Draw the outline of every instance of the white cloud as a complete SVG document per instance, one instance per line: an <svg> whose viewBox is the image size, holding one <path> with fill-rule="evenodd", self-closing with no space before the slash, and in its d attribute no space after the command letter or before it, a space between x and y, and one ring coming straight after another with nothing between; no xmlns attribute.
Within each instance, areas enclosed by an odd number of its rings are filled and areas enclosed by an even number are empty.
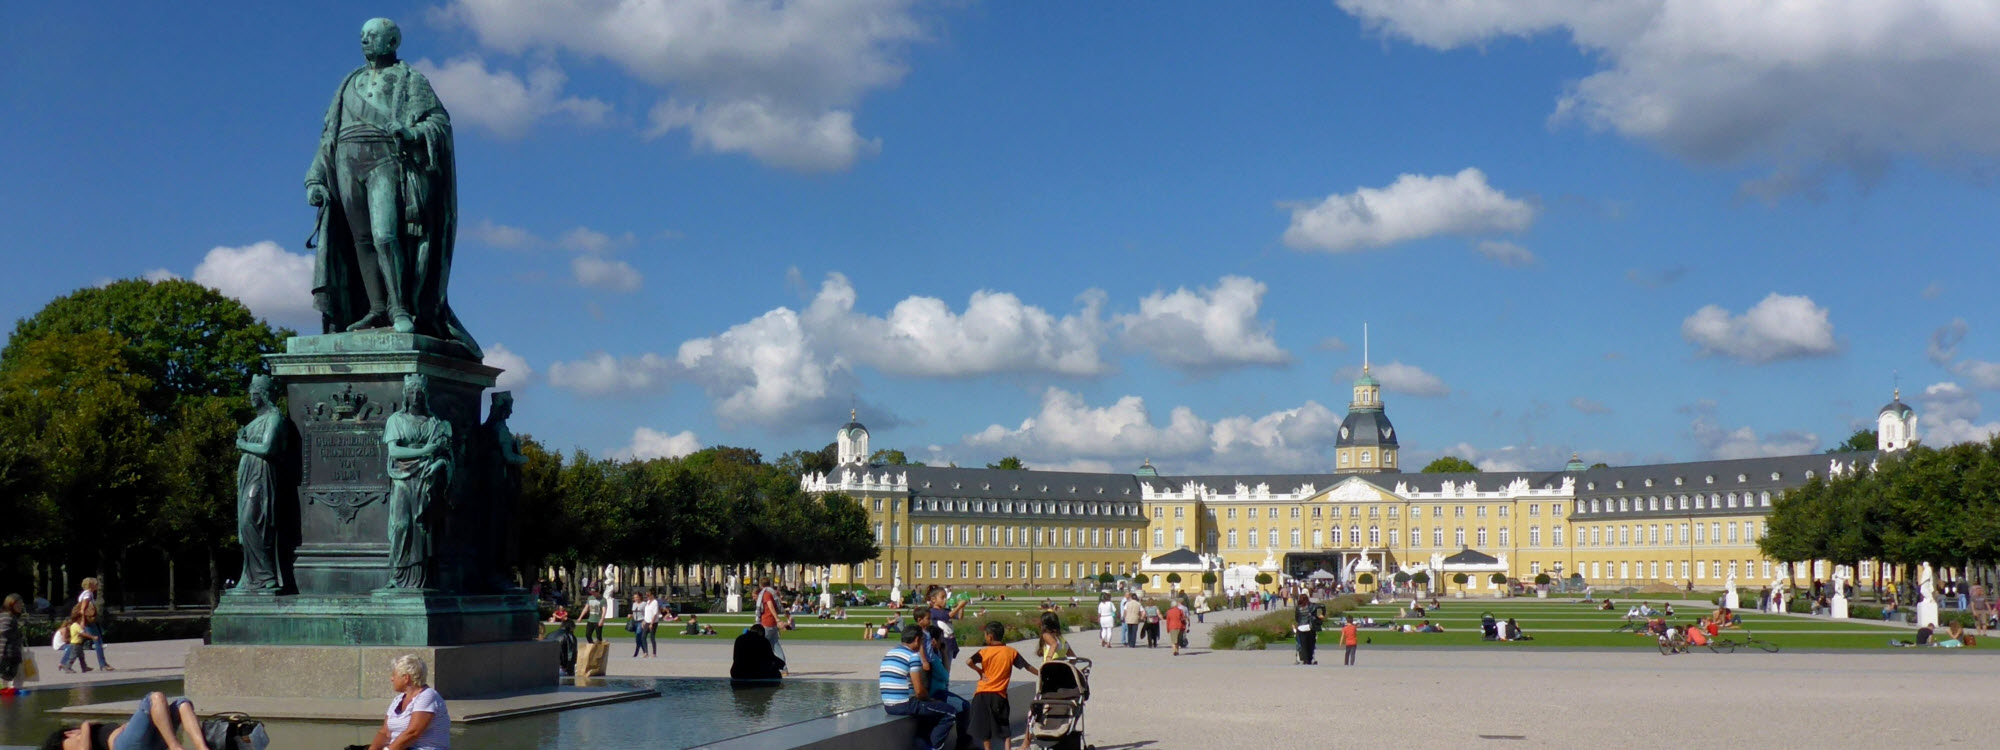
<svg viewBox="0 0 2000 750"><path fill-rule="evenodd" d="M1965 379L1974 387L1985 390L2000 390L2000 363L1976 360L1964 360L1953 365L1951 369L1954 373Z"/></svg>
<svg viewBox="0 0 2000 750"><path fill-rule="evenodd" d="M1920 399L1919 425L1918 436L1923 443L1935 447L1942 447L1965 442L1985 442L2000 432L2000 422L1977 423L1982 407L1977 397L1954 382L1947 381L1934 384L1926 388Z"/></svg>
<svg viewBox="0 0 2000 750"><path fill-rule="evenodd" d="M1323 351L1342 352L1349 350L1349 345L1343 340L1337 337L1324 337L1316 344L1316 348Z"/></svg>
<svg viewBox="0 0 2000 750"><path fill-rule="evenodd" d="M471 237L482 243L504 249L529 249L542 243L532 232L522 228L495 223L489 219L483 218L467 227L467 232Z"/></svg>
<svg viewBox="0 0 2000 750"><path fill-rule="evenodd" d="M1380 383L1385 391L1418 397L1441 397L1450 395L1451 389L1441 378L1428 372L1417 366L1404 364L1400 360L1381 365L1371 365L1370 372ZM1361 373L1360 368L1348 367L1335 371L1336 378L1344 381L1358 378Z"/></svg>
<svg viewBox="0 0 2000 750"><path fill-rule="evenodd" d="M640 460L681 457L700 450L705 446L691 430L670 434L639 426L634 432L630 445L614 454L617 458Z"/></svg>
<svg viewBox="0 0 2000 750"><path fill-rule="evenodd" d="M309 254L285 252L276 242L266 240L242 247L219 246L210 250L191 275L193 280L243 302L252 312L275 323L293 326L303 330L317 330L320 316L313 307L311 284L314 260Z"/></svg>
<svg viewBox="0 0 2000 750"><path fill-rule="evenodd" d="M476 55L452 59L440 65L426 58L412 64L427 77L455 123L481 126L504 138L517 138L525 134L536 120L550 115L565 114L584 124L602 124L611 109L610 105L598 99L561 95L567 78L556 66L546 65L535 68L525 80L510 71L488 71L483 60Z"/></svg>
<svg viewBox="0 0 2000 750"><path fill-rule="evenodd" d="M1760 437L1749 425L1727 430L1716 423L1713 402L1705 401L1683 411L1690 411L1696 415L1691 424L1691 435L1705 458L1718 460L1760 457L1805 455L1817 452L1820 448L1820 440L1815 433L1800 431L1788 431Z"/></svg>
<svg viewBox="0 0 2000 750"><path fill-rule="evenodd" d="M1930 337L1926 353L1928 359L1938 365L1947 365L1956 358L1959 346L1968 334L1969 326L1963 318L1956 318L1949 323L1936 329Z"/></svg>
<svg viewBox="0 0 2000 750"><path fill-rule="evenodd" d="M1148 353L1166 365L1188 369L1206 369L1248 365L1281 365L1290 362L1290 355L1277 345L1271 334L1271 325L1256 318L1267 285L1246 277L1224 276L1216 287L1193 290L1182 287L1171 293L1156 292L1140 300L1138 313L1116 316L1127 345Z"/></svg>
<svg viewBox="0 0 2000 750"><path fill-rule="evenodd" d="M577 226L566 231L556 239L556 243L566 249L584 253L603 254L633 244L637 241L637 236L630 232L614 236L582 226Z"/></svg>
<svg viewBox="0 0 2000 750"><path fill-rule="evenodd" d="M1645 2L1597 2L1593 0L1497 0L1469 4L1450 0L1336 0L1341 8L1391 35L1441 50L1480 45L1497 38L1561 31L1600 65L1597 71L1572 84L1556 105L1552 120L1576 120L1649 143L1686 159L1709 164L1761 160L1777 167L1767 187L1810 184L1813 173L1830 164L1872 173L1896 155L1915 155L1941 161L1962 153L1990 155L2000 151L2000 16L1989 3L1954 0L1830 0L1748 3L1732 0L1652 0Z"/></svg>
<svg viewBox="0 0 2000 750"><path fill-rule="evenodd" d="M1738 317L1719 306L1707 305L1683 321L1682 337L1700 348L1700 354L1724 356L1754 364L1790 359L1833 355L1840 350L1827 309L1819 306L1806 296L1787 296L1773 293Z"/></svg>
<svg viewBox="0 0 2000 750"><path fill-rule="evenodd" d="M683 128L689 129L695 147L718 153L744 153L765 163L804 172L827 172L844 170L861 157L880 153L881 139L865 139L854 129L852 112L837 110L814 113L783 112L765 101L744 100L697 106L670 100L657 105L651 110L648 137L656 137Z"/></svg>
<svg viewBox="0 0 2000 750"><path fill-rule="evenodd" d="M1612 410L1601 402L1583 397L1576 397L1571 400L1570 405L1575 409L1583 414L1594 415L1611 414Z"/></svg>
<svg viewBox="0 0 2000 750"><path fill-rule="evenodd" d="M666 385L680 369L673 361L651 353L631 358L616 358L604 352L597 352L586 359L572 362L558 362L550 364L547 376L550 385L571 390L586 395L598 396L652 390Z"/></svg>
<svg viewBox="0 0 2000 750"><path fill-rule="evenodd" d="M1507 267L1525 267L1534 265L1540 261L1534 253L1516 243L1502 240L1481 240L1475 244L1475 252L1486 258Z"/></svg>
<svg viewBox="0 0 2000 750"><path fill-rule="evenodd" d="M603 258L591 255L579 255L571 259L571 267L576 282L585 287L625 293L636 292L643 285L643 275L629 264L623 261Z"/></svg>
<svg viewBox="0 0 2000 750"><path fill-rule="evenodd" d="M496 380L495 388L502 390L511 390L527 385L535 372L524 357L513 352L502 344L495 342L484 347L484 364L504 370Z"/></svg>
<svg viewBox="0 0 2000 750"><path fill-rule="evenodd" d="M750 321L734 326L717 336L690 340L680 346L675 361L714 399L716 414L726 420L772 426L796 425L809 417L822 416L853 392L848 366L842 357L823 358L815 352L798 315L787 308L778 308Z"/></svg>
<svg viewBox="0 0 2000 750"><path fill-rule="evenodd" d="M485 47L511 54L542 50L606 59L668 95L652 116L654 131L689 126L696 146L716 151L745 153L768 164L807 171L842 169L876 150L880 141L861 137L853 128L854 106L870 92L896 85L905 74L901 48L926 37L922 24L911 14L911 0L856 0L852 2L763 2L759 0L714 0L696 3L599 2L552 4L531 0L456 0L444 14L470 28Z"/></svg>
<svg viewBox="0 0 2000 750"><path fill-rule="evenodd" d="M1291 222L1282 239L1292 248L1344 252L1384 246L1441 235L1476 235L1523 231L1532 224L1537 210L1529 203L1509 197L1488 185L1486 175L1476 168L1467 168L1454 175L1431 176L1404 174L1386 188L1360 188L1352 193L1331 195L1318 204L1293 207Z"/></svg>
<svg viewBox="0 0 2000 750"><path fill-rule="evenodd" d="M144 272L140 277L146 281L157 282L174 280L182 278L178 274L164 268L157 268Z"/></svg>
<svg viewBox="0 0 2000 750"><path fill-rule="evenodd" d="M963 313L955 313L940 299L915 295L898 302L885 318L854 312L857 293L844 274L829 274L801 317L803 325L830 350L891 374L928 377L961 377L1010 372L1036 372L1081 376L1099 375L1109 369L1100 352L1104 332L1100 312L1102 294L1085 293L1080 311L1059 318L1008 293L981 290L972 294Z"/></svg>
<svg viewBox="0 0 2000 750"><path fill-rule="evenodd" d="M1148 457L1171 473L1270 471L1321 471L1329 465L1324 453L1332 444L1342 417L1315 402L1257 417L1235 416L1208 422L1183 405L1170 410L1164 424L1156 424L1142 397L1127 395L1106 406L1090 406L1079 394L1053 387L1045 391L1038 413L1013 428L995 424L962 439L965 452L989 456L1019 455L1032 467L1067 466L1134 466Z"/></svg>

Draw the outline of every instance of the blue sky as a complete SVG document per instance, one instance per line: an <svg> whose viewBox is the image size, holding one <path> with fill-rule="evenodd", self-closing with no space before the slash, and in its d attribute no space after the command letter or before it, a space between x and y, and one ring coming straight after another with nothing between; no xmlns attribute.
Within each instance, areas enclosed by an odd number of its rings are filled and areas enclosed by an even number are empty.
<svg viewBox="0 0 2000 750"><path fill-rule="evenodd" d="M522 0L316 6L214 3L196 9L41 5L17 9L0 79L0 248L15 272L0 277L0 315L18 319L55 296L112 278L171 273L220 287L278 323L311 327L303 241L313 219L300 185L332 89L358 59L360 22L384 14L404 25L403 57L427 72L455 120L463 221L451 294L518 394L517 427L559 447L648 456L725 443L777 452L823 445L856 404L879 446L973 466L1013 453L1037 467L1123 470L1150 456L1165 472L1325 471L1366 325L1409 465L1449 452L1494 468L1557 469L1572 451L1614 464L1823 450L1872 418L1898 377L1930 443L1990 436L2000 424L1982 411L2000 382L1991 293L1994 155L2000 146L2000 7L1993 3L1797 4L1749 11L1719 0L1623 4L1358 0L1278 4L786 3L566 3L558 14Z"/></svg>

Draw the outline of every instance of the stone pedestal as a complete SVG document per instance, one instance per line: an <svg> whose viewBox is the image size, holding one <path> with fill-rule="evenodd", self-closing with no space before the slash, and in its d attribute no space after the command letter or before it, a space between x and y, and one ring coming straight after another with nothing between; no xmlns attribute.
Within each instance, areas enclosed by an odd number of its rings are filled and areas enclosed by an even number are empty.
<svg viewBox="0 0 2000 750"><path fill-rule="evenodd" d="M415 590L383 590L361 595L310 595L272 596L226 592L214 612L211 641L217 644L291 646L316 645L368 646L445 646L532 640L539 636L537 609L527 593L477 595Z"/></svg>
<svg viewBox="0 0 2000 750"><path fill-rule="evenodd" d="M1726 590L1724 595L1723 606L1733 611L1740 608L1740 596L1738 591L1734 586L1730 586Z"/></svg>
<svg viewBox="0 0 2000 750"><path fill-rule="evenodd" d="M1837 593L1830 601L1830 610L1829 614L1832 619L1847 619L1849 616L1849 602L1845 596Z"/></svg>
<svg viewBox="0 0 2000 750"><path fill-rule="evenodd" d="M1933 598L1927 598L1926 600L1917 604L1915 610L1915 624L1919 627L1928 625L1934 628L1939 624L1939 606Z"/></svg>
<svg viewBox="0 0 2000 750"><path fill-rule="evenodd" d="M417 653L430 667L429 683L442 694L453 698L554 689L560 677L559 643L535 641L455 646L403 647L208 645L193 647L186 660L185 692L200 705L227 706L227 698L240 697L337 700L378 698L386 700L391 696L390 673L391 661L404 654Z"/></svg>

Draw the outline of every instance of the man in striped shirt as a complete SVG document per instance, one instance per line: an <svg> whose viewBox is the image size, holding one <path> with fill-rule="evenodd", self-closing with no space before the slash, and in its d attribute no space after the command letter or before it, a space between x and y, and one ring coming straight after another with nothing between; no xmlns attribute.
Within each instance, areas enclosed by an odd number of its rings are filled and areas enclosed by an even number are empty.
<svg viewBox="0 0 2000 750"><path fill-rule="evenodd" d="M943 747L952 733L957 717L949 705L930 696L924 656L919 649L924 630L915 625L908 625L901 631L899 645L888 651L881 663L879 679L881 698L887 713L894 716L915 716L918 722L918 732L913 738L912 747L918 750L935 750Z"/></svg>

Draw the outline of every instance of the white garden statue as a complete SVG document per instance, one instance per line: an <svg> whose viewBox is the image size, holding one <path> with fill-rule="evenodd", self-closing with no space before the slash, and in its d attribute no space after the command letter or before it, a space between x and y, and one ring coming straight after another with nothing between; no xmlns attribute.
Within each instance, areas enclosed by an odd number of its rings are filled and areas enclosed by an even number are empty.
<svg viewBox="0 0 2000 750"><path fill-rule="evenodd" d="M1929 563L1922 563L1919 568L1918 595L1920 599L1916 606L1916 618L1915 623L1918 627L1929 626L1935 628L1939 621L1939 609L1933 571Z"/></svg>
<svg viewBox="0 0 2000 750"><path fill-rule="evenodd" d="M1737 585L1735 571L1731 569L1726 578L1723 606L1733 611L1740 608L1740 596Z"/></svg>
<svg viewBox="0 0 2000 750"><path fill-rule="evenodd" d="M895 575L892 582L892 590L890 594L890 598L893 607L901 607L904 601L903 586L903 582L899 570Z"/></svg>
<svg viewBox="0 0 2000 750"><path fill-rule="evenodd" d="M1829 607L1829 616L1833 619L1848 619L1848 601L1845 594L1845 589L1847 580L1846 565L1836 565L1833 572L1831 597Z"/></svg>
<svg viewBox="0 0 2000 750"><path fill-rule="evenodd" d="M619 569L614 565L606 564L602 570L602 597L604 601L604 614L607 620L618 618L617 609L618 601L616 594L619 577Z"/></svg>
<svg viewBox="0 0 2000 750"><path fill-rule="evenodd" d="M728 579L727 595L725 603L725 612L732 613L738 613L742 612L741 576L733 566L728 571Z"/></svg>
<svg viewBox="0 0 2000 750"><path fill-rule="evenodd" d="M830 612L833 607L829 584L830 573L830 569L822 569L821 573L820 582L819 606L822 612Z"/></svg>

